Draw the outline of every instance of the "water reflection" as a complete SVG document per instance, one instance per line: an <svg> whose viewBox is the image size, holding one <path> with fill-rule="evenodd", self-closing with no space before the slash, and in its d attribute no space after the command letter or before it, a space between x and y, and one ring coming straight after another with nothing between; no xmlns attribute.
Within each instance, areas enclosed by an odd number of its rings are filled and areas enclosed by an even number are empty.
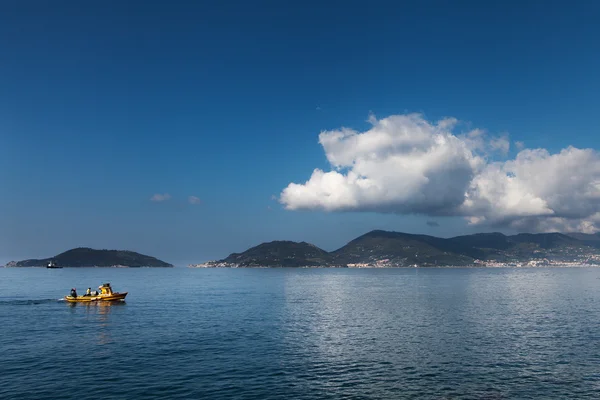
<svg viewBox="0 0 600 400"><path fill-rule="evenodd" d="M94 314L105 315L110 313L111 307L119 307L127 305L125 301L93 301L95 302L90 302L72 303L68 302L67 305L74 309L78 307L82 307L86 313L90 314Z"/></svg>
<svg viewBox="0 0 600 400"><path fill-rule="evenodd" d="M511 270L507 269L321 269L241 270L231 269L199 270L171 269L172 278L150 269L112 271L123 275L118 279L135 291L152 293L152 297L129 301L127 306L120 304L75 304L69 307L54 301L29 306L8 304L0 306L0 397L26 400L84 393L91 397L107 396L120 398L299 399L540 399L598 398L600 343L600 269ZM7 282L0 268L0 294L19 299L29 280L47 291L48 282L31 275L43 272L22 269ZM68 271L88 280L98 279L99 269ZM51 293L39 292L37 297L58 297Z"/></svg>
<svg viewBox="0 0 600 400"><path fill-rule="evenodd" d="M111 320L111 315L112 311L126 305L124 301L111 302L103 301L97 301L99 302L77 303L68 303L73 313L83 312L88 322L93 324L94 330L97 334L97 344L102 345L108 344L114 341L110 331L113 324Z"/></svg>

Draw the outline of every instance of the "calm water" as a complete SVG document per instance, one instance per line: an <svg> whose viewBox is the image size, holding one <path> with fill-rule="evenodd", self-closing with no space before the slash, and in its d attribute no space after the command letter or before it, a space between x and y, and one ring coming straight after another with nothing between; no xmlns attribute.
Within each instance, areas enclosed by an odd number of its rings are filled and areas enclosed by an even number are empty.
<svg viewBox="0 0 600 400"><path fill-rule="evenodd" d="M294 269L70 269L54 270L36 269L0 269L0 398L5 399L201 399L455 399L598 398L600 391L600 269L388 269L384 270ZM80 292L109 280L116 291L130 291L125 305L70 305L57 300L75 286Z"/></svg>

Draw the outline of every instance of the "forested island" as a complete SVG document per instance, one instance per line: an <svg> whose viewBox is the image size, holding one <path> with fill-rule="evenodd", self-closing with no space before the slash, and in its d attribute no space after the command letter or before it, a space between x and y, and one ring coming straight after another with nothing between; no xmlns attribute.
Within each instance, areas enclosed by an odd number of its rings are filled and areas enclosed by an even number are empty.
<svg viewBox="0 0 600 400"><path fill-rule="evenodd" d="M49 258L41 259L31 259L20 261L13 261L8 263L5 267L45 267L50 264L60 267L127 267L131 268L138 267L173 267L173 265L160 260L156 258L131 251L121 250L99 250L88 248L75 248Z"/></svg>

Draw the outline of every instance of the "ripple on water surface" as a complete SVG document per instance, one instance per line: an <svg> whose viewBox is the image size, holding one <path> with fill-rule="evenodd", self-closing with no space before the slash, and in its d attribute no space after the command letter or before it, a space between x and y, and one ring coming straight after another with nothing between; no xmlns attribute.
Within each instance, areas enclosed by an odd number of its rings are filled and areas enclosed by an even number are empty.
<svg viewBox="0 0 600 400"><path fill-rule="evenodd" d="M195 269L99 271L95 269L47 271L43 269L0 269L0 399L38 399L42 398L169 399L205 398L216 399L388 399L392 398L447 399L531 399L596 398L600 388L600 269L406 269L372 270L307 269L205 270ZM116 289L131 292L124 304L70 304L57 300L73 286L84 287L110 280Z"/></svg>

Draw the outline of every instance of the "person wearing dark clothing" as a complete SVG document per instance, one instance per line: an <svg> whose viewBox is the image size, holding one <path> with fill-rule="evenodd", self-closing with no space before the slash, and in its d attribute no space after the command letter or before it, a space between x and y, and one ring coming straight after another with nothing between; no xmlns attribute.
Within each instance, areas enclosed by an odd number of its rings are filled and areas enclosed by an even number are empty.
<svg viewBox="0 0 600 400"><path fill-rule="evenodd" d="M73 297L77 297L77 293L75 288L72 288L71 291L70 295Z"/></svg>

